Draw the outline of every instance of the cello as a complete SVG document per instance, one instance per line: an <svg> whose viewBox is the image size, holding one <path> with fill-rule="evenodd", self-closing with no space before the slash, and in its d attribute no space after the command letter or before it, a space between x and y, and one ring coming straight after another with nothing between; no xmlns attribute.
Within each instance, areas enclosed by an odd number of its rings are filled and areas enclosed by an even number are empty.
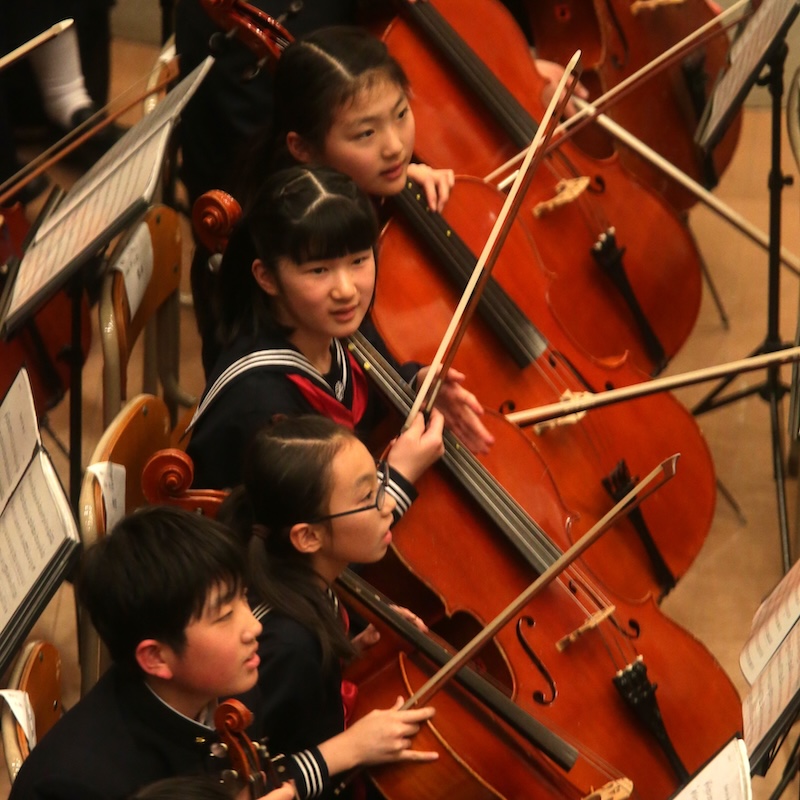
<svg viewBox="0 0 800 800"><path fill-rule="evenodd" d="M511 689L521 685L531 691L513 695L532 715L540 716L537 697L550 708L555 703L539 685L551 677L561 694L574 698L568 703L559 703L554 710L552 725L572 731L574 737L586 743L580 787L596 785L603 762L616 764L618 770L640 770L634 779L648 797L668 793L665 786L674 784L676 774L683 776L690 767L671 765L666 754L656 750L645 726L634 716L611 679L619 673L621 685L631 677L644 695L652 699L653 686L645 681L642 689L643 664L636 659L639 640L659 649L653 642L667 642L660 618L650 599L634 609L626 607L620 619L631 620L631 629L617 635L615 627L603 633L606 641L595 640L588 651L580 647L592 637L583 638L576 648L566 647L560 664L538 671L510 631L497 662L513 665L514 671L504 682ZM428 542L434 571L441 571L438 582L451 579L441 547L456 528L474 528L477 538L464 541L465 564L469 562L469 572L508 561L514 575L509 578L514 586L526 578L529 558L533 569L546 562L551 545L541 527L458 445L451 447L452 458L460 460L451 478L456 482L474 475L475 489L465 500L457 488L448 490L447 480L426 485L429 491L424 495L442 502L431 513L439 518L440 536L436 541L418 534L412 537L424 552ZM519 430L498 421L507 437L494 448L506 469L523 479L531 509L548 529L561 532L576 514L566 514L555 500L545 467ZM594 609L607 611L611 608L601 599L606 593L576 574L566 589L557 593L544 608L531 609L517 626L524 633L529 620L539 620L534 639L544 627L551 643L584 625L587 617L596 618L595 610L583 611L574 604L579 599ZM726 716L732 707L738 717L738 702L731 703L730 687L713 664L710 669L701 647L688 636L687 649L674 643L653 657L663 676L679 670L662 662L680 653L692 666L690 673L702 677L725 709L713 721L725 725L725 735L739 723ZM471 573L458 592L442 591L442 601L452 612L462 607L462 615L453 615L459 625L464 614L478 620L491 616L491 599L487 610L479 607ZM687 698L700 687L683 685L671 687L665 699L672 703L672 720L691 705ZM484 575L485 593L500 602L508 575L489 571ZM692 720L692 729L704 741L691 743L692 754L709 750L711 738L717 739L702 720ZM593 708L597 715L597 725L578 723L579 715L572 703ZM612 743L604 724L618 730L620 739ZM498 517L482 524L483 513L489 513L496 508ZM400 577L400 584L409 587L408 577ZM677 703L676 697L684 690L689 693ZM567 676L566 665L579 672ZM376 367L372 364L368 374L376 375ZM627 762L616 761L627 752ZM614 605L623 606L626 601L614 600ZM628 623L614 620L623 629ZM495 525L503 531L495 537ZM485 500L483 508L472 506ZM454 639L459 632L450 627ZM612 671L603 673L604 663ZM416 599L416 586L410 590Z"/></svg>
<svg viewBox="0 0 800 800"><path fill-rule="evenodd" d="M421 769L398 770L410 781L401 792L401 796L414 796L413 787L418 786L420 777L429 788L436 788L432 796L494 797L501 793L512 796L521 785L536 786L537 794L558 800L578 800L611 776L624 784L619 773L608 766L584 766L579 770L590 776L591 784L581 785L564 776L563 771L571 772L579 752L526 714L480 672L467 668L461 670L455 679L463 688L449 687L437 697L439 725L435 735L455 729L480 734L458 744L458 753L436 740L433 747L440 753L440 760ZM360 611L365 606L370 609L364 616L380 625L384 634L366 657L358 660L354 676L369 682L370 691L394 692L390 704L406 689L382 670L373 670L379 663L399 657L417 663L421 660L439 665L448 662L452 651L429 633L425 635L414 625L391 609L386 599L378 600L376 590L349 571L341 580L348 597L355 592L359 598L352 606ZM204 507L204 513L214 516L225 494L220 492L215 504L207 504L206 492L189 489L192 467L191 462L182 451L171 449L156 453L145 467L142 478L143 488L149 503L176 504L188 510ZM183 478L176 484L175 477L182 472ZM629 793L619 795L619 800L625 800ZM426 728L420 735L432 736Z"/></svg>
<svg viewBox="0 0 800 800"><path fill-rule="evenodd" d="M640 797L659 798L670 794L704 759L695 760L702 749L712 754L738 726L739 703L732 685L701 644L661 615L650 598L633 604L602 590L579 567L535 600L517 619L513 629L505 629L494 638L507 672L503 683L519 705L557 731L567 730L585 746L569 777L576 781L604 762L624 771ZM550 537L577 536L592 514L544 499L553 491L550 474L522 433L491 416L489 423L497 442L488 455L477 459L447 435L443 466L430 469L419 482L420 498L393 529L393 543L403 564L440 598L446 619L427 618L428 625L444 624L449 640L462 642L477 625L481 625L557 558L558 546ZM369 365L368 373L387 393L393 405L405 413L411 404L410 392L361 338L355 337L354 352ZM383 562L365 570L366 577L401 603L414 601L419 591L413 587L403 596L401 579L383 573ZM726 719L705 720L688 709L707 688L716 696L711 705ZM690 687L683 679L697 670L706 673L702 682ZM407 669L410 688L416 688L425 677ZM655 682L658 686L658 709L655 703Z"/></svg>
<svg viewBox="0 0 800 800"><path fill-rule="evenodd" d="M525 2L526 7L537 42L537 51L541 57L562 63L578 43L588 42L597 56L587 68L591 72L584 81L598 92L606 92L717 15L706 0L682 0L677 6L661 3L632 3L627 0L595 0L579 3L574 0L553 0L549 2ZM693 139L708 98L708 89L727 62L728 39L720 33L672 67L649 78L639 90L623 98L609 109L608 115L688 175L708 188L714 187L730 162L739 138L741 113L737 117L712 154L703 153ZM627 169L681 211L686 211L697 201L695 196L623 145L618 148L621 161Z"/></svg>
<svg viewBox="0 0 800 800"><path fill-rule="evenodd" d="M601 413L567 420L565 424L535 428L530 435L555 477L568 505L579 502L602 509L608 498L604 483L615 492L628 486L628 474L639 472L675 448L684 452L683 470L640 513L611 532L584 557L598 578L620 595L631 598L666 594L691 563L703 543L713 515L715 495L713 462L695 420L672 396L664 395L648 403L604 408ZM517 264L533 262L536 253L529 234L518 221L510 233L478 310L480 317L467 332L454 363L478 389L479 400L490 408L504 412L541 405L566 395L629 383L630 366L623 360L611 365L586 358L551 320L543 294L530 279L537 271L521 274ZM453 285L466 279L503 201L501 193L477 179L458 178L443 217L419 209L425 235L424 242L406 221L395 218L384 228L380 243L381 262L403 264L403 269L383 269L378 280L372 317L389 350L397 357L431 359L457 299Z"/></svg>
<svg viewBox="0 0 800 800"><path fill-rule="evenodd" d="M629 350L631 361L645 373L657 373L688 337L698 314L701 291L701 266L696 247L688 231L664 202L628 175L617 158L591 159L571 142L561 145L547 163L553 177L537 179L529 194L529 206L524 218L535 238L550 282L547 293L551 311L576 344L598 357L612 357ZM407 72L414 92L410 102L418 122L415 152L426 162L472 175L486 175L496 170L530 141L541 111L540 96L544 81L535 69L523 35L505 9L490 0L471 5L468 17L462 4L443 0L433 3L404 3L405 14L394 20L383 35L387 46ZM582 177L590 179L573 202L564 202L556 187L562 181L573 182ZM504 46L496 48L482 33L489 26ZM584 308L591 301L592 314Z"/></svg>
<svg viewBox="0 0 800 800"><path fill-rule="evenodd" d="M688 772L665 743L663 753L654 750L652 742L620 697L614 694L613 676L617 677L620 687L632 679L636 687L634 691L625 690L625 695L634 706L642 695L651 700L655 689L646 679L642 662L636 656L636 640L644 641L655 635L650 641L664 675L670 671L664 660L669 661L680 649L670 647L659 652L658 642L664 642L664 631L656 631L658 615L650 618L644 609L625 608L618 620L603 598L604 592L582 577L576 575L560 589L552 604L520 619L518 629L523 629L537 618L555 626L546 630L544 647L549 651L549 645L557 642L553 637L557 629L567 632L582 629L588 631L584 638L578 637L579 644L575 649L568 643L562 652L569 650L570 657L560 664L571 664L573 674L568 676L563 671L558 680L564 679L576 693L578 705L585 705L586 696L600 719L598 727L593 728L590 746L604 751L607 756L612 750L625 756L632 769L639 769L639 779L650 796L662 795ZM503 544L503 540L492 541L491 530L485 548L509 567L514 575L510 576L511 584L523 580L529 564L534 570L547 560L552 543L520 505L497 488L496 483L477 468L475 462L462 460L453 477L458 480L469 475L480 475L485 490L470 496L476 504L484 497L500 514L508 532L508 544ZM542 476L542 463L538 460L538 468L527 463L522 455L534 452L519 431L512 430L517 439L519 452L510 446L501 448L507 461L506 467L516 474L523 473L526 485L534 492L550 493L545 479L531 481L532 476ZM444 499L444 509L449 509L450 528L471 521L473 515L447 494L446 489L438 487L430 496ZM738 702L729 703L735 695L713 667L703 680L720 692L719 700L725 709L720 716L727 716L730 709L735 706L733 715L738 717ZM447 539L447 525L440 524L447 518L439 513L440 535L437 547L426 548L423 536L421 540L422 550L427 550L434 571L445 568L447 551L440 544ZM509 589L499 571L490 570L484 574L489 605ZM688 695L672 707L670 714L680 716L689 705L686 700L699 690L697 686L690 687L684 682L675 681L672 692L688 691ZM442 597L455 608L461 603L470 604L470 592L476 588L467 580L467 586L460 586L460 598L443 591ZM579 726L583 721L576 712L576 708L560 702L556 713L567 714L562 720L566 725ZM481 569L483 551L477 543L464 549L475 569ZM681 656L693 666L689 671L692 676L700 669L700 653L691 647ZM553 707L556 697L549 698L537 688L531 692L533 702ZM710 738L691 743L692 756L710 747ZM709 731L703 720L691 720L692 732L705 734ZM531 662L516 661L528 681L536 673L531 671ZM560 534L566 523L557 518L547 525ZM609 728L618 731L626 743L609 741ZM553 672L546 667L538 667L543 680L549 680ZM539 515L543 504L537 495L530 499ZM594 609L604 612L603 620L609 625L602 625ZM578 599L588 605L584 611L577 608ZM458 572L458 565L451 565L447 573ZM446 581L450 575L438 575L438 582ZM730 733L730 716L723 724ZM587 617L597 623L586 628ZM508 552L511 547L516 547L521 553ZM612 671L603 673L603 664ZM654 609L652 601L648 599L647 606ZM588 651L579 646L587 642ZM512 536L521 533L512 544ZM485 610L479 609L476 614L483 615ZM454 451L464 450L456 445ZM524 701L529 703L527 692Z"/></svg>

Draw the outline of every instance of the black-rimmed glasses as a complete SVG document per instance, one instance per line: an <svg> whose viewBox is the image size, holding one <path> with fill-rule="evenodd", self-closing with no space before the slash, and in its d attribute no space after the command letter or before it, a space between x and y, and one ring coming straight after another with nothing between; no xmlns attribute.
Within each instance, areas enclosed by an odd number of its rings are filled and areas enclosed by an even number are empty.
<svg viewBox="0 0 800 800"><path fill-rule="evenodd" d="M386 491L389 484L389 468L386 461L380 461L377 466L377 471L380 475L380 482L376 491L375 499L371 504L354 509L327 515L319 516L308 520L308 523L312 524L376 509L380 511L383 507L385 501Z"/></svg>

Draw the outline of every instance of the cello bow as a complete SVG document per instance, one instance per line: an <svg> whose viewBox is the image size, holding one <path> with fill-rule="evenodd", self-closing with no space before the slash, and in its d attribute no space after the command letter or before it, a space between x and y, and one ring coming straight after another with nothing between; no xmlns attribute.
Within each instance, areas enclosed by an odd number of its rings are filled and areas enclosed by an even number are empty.
<svg viewBox="0 0 800 800"><path fill-rule="evenodd" d="M573 56L564 71L549 104L544 118L538 128L530 145L524 153L523 163L517 175L463 293L404 425L404 430L408 428L424 405L426 413L430 412L447 374L452 364L469 322L476 311L484 289L535 173L545 155L559 119L575 89L579 79L579 64L581 53L579 49Z"/></svg>

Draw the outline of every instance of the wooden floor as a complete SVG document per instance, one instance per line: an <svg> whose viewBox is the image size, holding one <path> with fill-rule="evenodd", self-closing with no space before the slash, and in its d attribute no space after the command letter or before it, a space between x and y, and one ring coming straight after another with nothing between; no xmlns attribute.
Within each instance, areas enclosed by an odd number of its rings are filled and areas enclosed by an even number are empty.
<svg viewBox="0 0 800 800"><path fill-rule="evenodd" d="M781 576L781 555L773 475L768 404L756 396L702 416L700 422L714 456L719 479L741 508L745 521L740 520L731 505L719 496L714 521L700 556L664 603L663 610L700 639L719 660L742 694L747 690L738 667L738 655L758 603ZM767 254L707 209L699 207L690 213L690 226L730 318L730 327L725 329L707 290L693 335L668 368L669 375L743 357L762 343L767 333ZM752 108L745 113L740 143L734 161L714 194L765 231L768 223L769 110ZM63 651L66 704L77 700L78 680L74 635L74 609L70 586L63 587L32 634L54 640ZM96 336L85 375L84 411L85 429L83 453L85 461L99 436L100 360ZM202 389L198 341L193 325L191 308L183 309L182 376L185 387L197 393ZM114 46L114 84L119 87L153 57L153 48L117 40ZM794 339L800 295L797 277L784 269L780 276L780 333L785 340ZM800 252L800 205L797 185L783 193L783 244L795 252ZM800 554L795 516L797 483L793 478L786 485L793 554ZM766 797L777 778L779 762L765 779L754 779L756 797ZM66 402L51 414L52 424L66 437L68 408ZM703 386L680 390L677 396L689 406L704 394ZM796 168L784 131L783 170L796 174ZM740 377L736 385L752 385L763 380L760 373ZM67 460L55 456L64 475Z"/></svg>

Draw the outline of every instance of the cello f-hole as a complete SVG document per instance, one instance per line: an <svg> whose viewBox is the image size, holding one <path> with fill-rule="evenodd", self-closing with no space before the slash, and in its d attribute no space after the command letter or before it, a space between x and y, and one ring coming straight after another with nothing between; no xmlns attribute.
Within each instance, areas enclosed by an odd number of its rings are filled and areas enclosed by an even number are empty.
<svg viewBox="0 0 800 800"><path fill-rule="evenodd" d="M517 637L522 647L536 668L548 683L550 692L550 697L545 697L545 693L540 690L534 691L532 696L535 702L541 705L549 705L553 703L557 695L557 691L555 683L551 675L525 638L523 626L530 628L534 627L536 621L531 617L527 615L522 617L517 621L516 628Z"/></svg>
<svg viewBox="0 0 800 800"><path fill-rule="evenodd" d="M587 187L587 191L596 195L601 195L606 193L607 188L605 180L601 175L593 175Z"/></svg>

